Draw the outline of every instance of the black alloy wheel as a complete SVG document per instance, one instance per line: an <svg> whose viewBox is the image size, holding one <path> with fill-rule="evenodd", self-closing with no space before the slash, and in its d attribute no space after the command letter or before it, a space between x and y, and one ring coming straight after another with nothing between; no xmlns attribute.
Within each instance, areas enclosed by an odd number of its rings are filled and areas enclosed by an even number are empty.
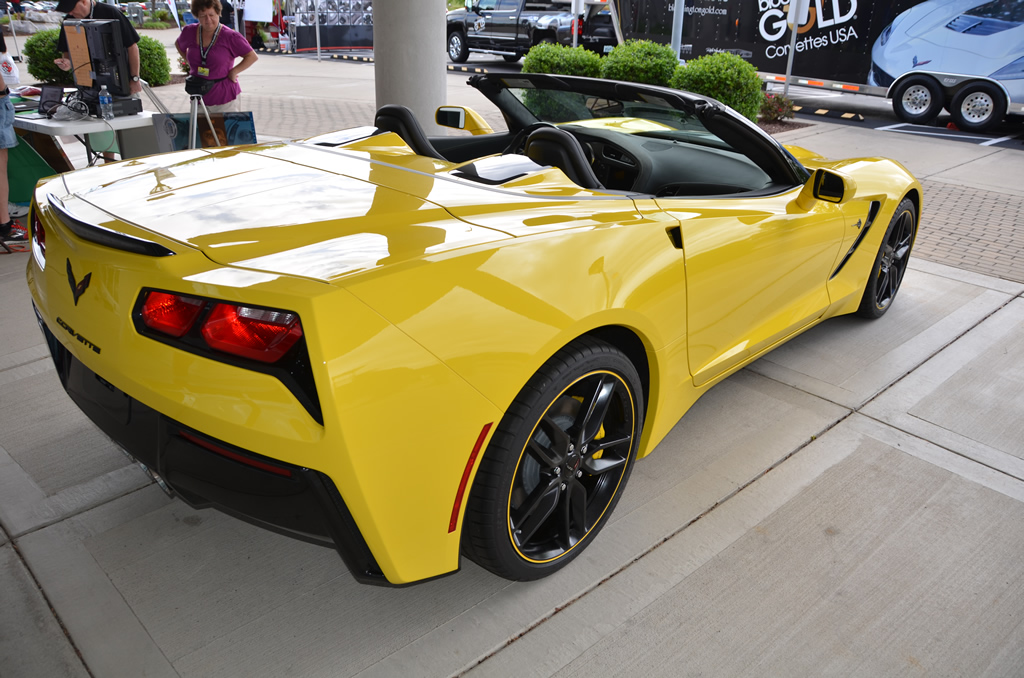
<svg viewBox="0 0 1024 678"><path fill-rule="evenodd" d="M874 319L883 316L891 306L906 272L916 235L916 210L912 200L905 198L899 205L886 231L857 313L863 317Z"/></svg>
<svg viewBox="0 0 1024 678"><path fill-rule="evenodd" d="M465 35L459 30L454 30L448 34L447 49L448 55L451 60L456 63L462 63L466 61L468 57L468 47Z"/></svg>
<svg viewBox="0 0 1024 678"><path fill-rule="evenodd" d="M643 419L642 393L637 372L626 356L612 346L591 338L580 338L558 352L538 371L513 402L493 437L479 469L468 501L462 542L464 552L478 564L509 580L530 580L544 577L564 567L582 551L607 521L622 492L635 460Z"/></svg>

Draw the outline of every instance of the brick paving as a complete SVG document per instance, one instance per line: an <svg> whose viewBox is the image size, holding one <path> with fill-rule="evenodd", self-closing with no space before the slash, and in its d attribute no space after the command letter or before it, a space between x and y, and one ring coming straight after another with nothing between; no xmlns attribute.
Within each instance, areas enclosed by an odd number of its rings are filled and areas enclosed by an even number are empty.
<svg viewBox="0 0 1024 678"><path fill-rule="evenodd" d="M1024 197L1020 196L933 181L924 180L922 184L924 189L924 209L915 248L915 256L938 263L1018 282L1024 282Z"/></svg>

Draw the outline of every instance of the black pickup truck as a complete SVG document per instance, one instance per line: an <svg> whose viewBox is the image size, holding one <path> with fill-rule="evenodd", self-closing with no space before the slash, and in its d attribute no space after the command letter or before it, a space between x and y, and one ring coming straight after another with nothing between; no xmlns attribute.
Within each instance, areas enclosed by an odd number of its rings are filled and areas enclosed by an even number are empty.
<svg viewBox="0 0 1024 678"><path fill-rule="evenodd" d="M577 44L600 53L607 53L618 43L611 16L599 5L589 5L579 21L574 21L567 2L559 4L537 4L519 0L467 0L466 7L449 11L447 15L447 50L449 58L456 63L465 62L471 52L499 55L509 62L516 61L529 51L532 46L545 42L572 45L572 30L577 30Z"/></svg>

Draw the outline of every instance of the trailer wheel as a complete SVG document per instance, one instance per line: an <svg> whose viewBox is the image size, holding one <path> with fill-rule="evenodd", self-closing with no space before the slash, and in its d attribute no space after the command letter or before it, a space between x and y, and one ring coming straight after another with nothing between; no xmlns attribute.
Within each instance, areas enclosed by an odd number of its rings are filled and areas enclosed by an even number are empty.
<svg viewBox="0 0 1024 678"><path fill-rule="evenodd" d="M1005 95L998 87L988 82L980 81L966 86L959 91L953 100L950 112L957 127L964 131L981 132L990 128L1001 122L1006 113L1007 104Z"/></svg>
<svg viewBox="0 0 1024 678"><path fill-rule="evenodd" d="M922 75L914 75L900 82L894 90L892 101L894 111L898 119L904 122L918 124L928 124L935 120L943 107L943 96L942 91L937 82L931 77Z"/></svg>

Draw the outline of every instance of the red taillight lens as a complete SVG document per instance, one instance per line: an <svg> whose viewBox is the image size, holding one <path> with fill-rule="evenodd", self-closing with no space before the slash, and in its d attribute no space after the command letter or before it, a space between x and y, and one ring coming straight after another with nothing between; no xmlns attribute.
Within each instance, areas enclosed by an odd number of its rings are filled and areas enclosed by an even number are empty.
<svg viewBox="0 0 1024 678"><path fill-rule="evenodd" d="M267 363L274 362L284 355L303 335L298 315L290 312L252 308L218 303L202 327L202 333L207 343L214 349Z"/></svg>
<svg viewBox="0 0 1024 678"><path fill-rule="evenodd" d="M141 310L142 322L151 329L178 338L187 333L204 307L205 302L199 299L162 292L152 291L147 294L146 300Z"/></svg>

